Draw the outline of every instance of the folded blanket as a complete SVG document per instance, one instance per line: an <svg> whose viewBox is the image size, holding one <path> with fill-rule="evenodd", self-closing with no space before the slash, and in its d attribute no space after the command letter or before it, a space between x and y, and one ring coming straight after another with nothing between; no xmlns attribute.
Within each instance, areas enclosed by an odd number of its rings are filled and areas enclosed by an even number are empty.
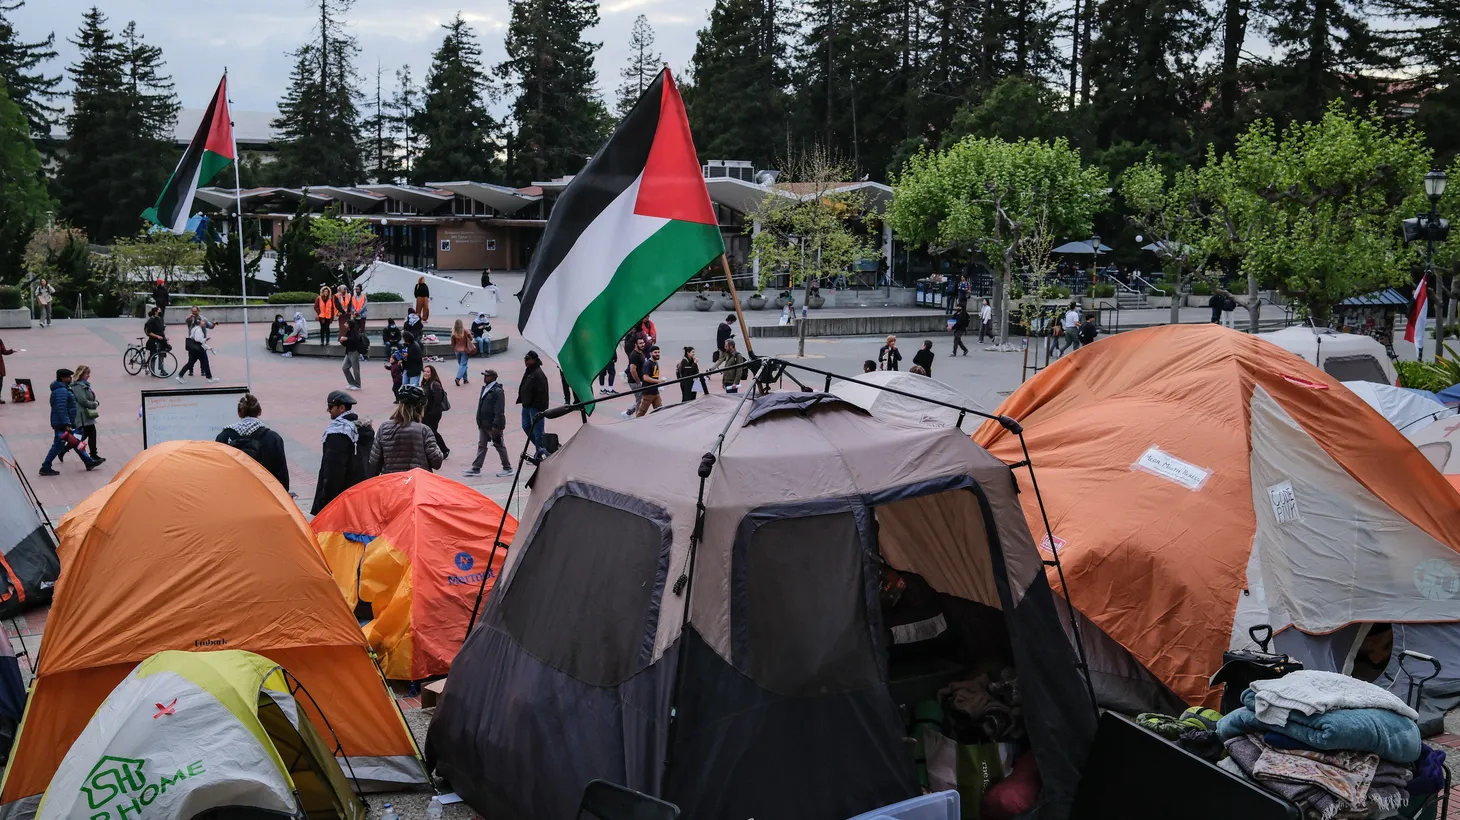
<svg viewBox="0 0 1460 820"><path fill-rule="evenodd" d="M1373 684L1337 673L1313 670L1300 670L1279 678L1253 681L1248 688L1255 693L1255 703L1251 705L1259 720L1274 726L1285 726L1293 712L1311 716L1335 710L1369 708L1387 710L1417 721L1418 714L1395 695Z"/></svg>
<svg viewBox="0 0 1460 820"><path fill-rule="evenodd" d="M1351 805L1363 805L1380 760L1376 754L1347 751L1325 752L1285 751L1269 748L1258 736L1251 736L1251 740L1262 752L1251 768L1253 777L1261 781L1269 780L1318 786Z"/></svg>
<svg viewBox="0 0 1460 820"><path fill-rule="evenodd" d="M1343 709L1309 717L1298 713L1291 715L1287 724L1281 727L1272 726L1259 720L1252 708L1253 694L1249 689L1242 695L1245 706L1226 715L1219 724L1218 731L1224 741L1247 734L1261 735L1272 730L1322 751L1346 750L1375 753L1385 760L1401 763L1410 763L1419 757L1421 746L1418 724L1386 709Z"/></svg>
<svg viewBox="0 0 1460 820"><path fill-rule="evenodd" d="M1311 751L1317 751L1313 747L1275 731L1267 731L1262 736L1263 742L1272 748L1288 751L1292 750Z"/></svg>
<svg viewBox="0 0 1460 820"><path fill-rule="evenodd" d="M1413 794L1433 794L1440 791L1444 783L1444 768L1446 757L1446 752L1424 745L1421 757L1418 760L1412 780L1407 784L1406 789Z"/></svg>
<svg viewBox="0 0 1460 820"><path fill-rule="evenodd" d="M1223 766L1230 770L1234 767L1249 779L1256 781L1265 788L1298 805L1309 820L1346 820L1350 818L1383 817L1391 816L1409 802L1409 795L1404 789L1390 784L1396 770L1403 772L1402 768L1381 761L1364 803L1357 806L1346 803L1320 787L1253 778L1252 769L1262 752L1252 736L1243 735L1227 740L1226 745L1232 764Z"/></svg>

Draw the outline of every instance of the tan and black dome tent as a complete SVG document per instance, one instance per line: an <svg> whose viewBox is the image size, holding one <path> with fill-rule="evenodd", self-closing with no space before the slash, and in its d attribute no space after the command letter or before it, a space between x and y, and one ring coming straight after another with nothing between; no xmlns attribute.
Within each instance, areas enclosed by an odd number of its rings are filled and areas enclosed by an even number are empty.
<svg viewBox="0 0 1460 820"><path fill-rule="evenodd" d="M1027 726L1044 785L1037 817L1065 817L1094 731L1094 712L1018 500L1011 470L956 430L884 424L832 395L780 393L757 399L709 396L628 422L585 426L540 469L500 581L455 662L426 744L428 760L483 817L569 820L588 781L603 778L671 800L697 820L844 818L915 795L919 789L898 706L928 696L982 662L1010 663L1017 668ZM884 622L878 594L884 563L897 572L919 576L936 592L956 648L916 672L888 665L895 634Z"/></svg>

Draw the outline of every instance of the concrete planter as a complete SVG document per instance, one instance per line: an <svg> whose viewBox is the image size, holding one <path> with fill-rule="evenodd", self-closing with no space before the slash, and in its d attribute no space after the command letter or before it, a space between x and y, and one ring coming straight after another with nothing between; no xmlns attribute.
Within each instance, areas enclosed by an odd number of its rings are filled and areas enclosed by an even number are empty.
<svg viewBox="0 0 1460 820"><path fill-rule="evenodd" d="M757 294L749 297L747 303L750 310L763 310L766 305L766 298L762 295Z"/></svg>
<svg viewBox="0 0 1460 820"><path fill-rule="evenodd" d="M271 323L276 313L291 321L295 312L303 313L307 321L315 322L314 304L251 304L246 308L249 323ZM405 320L407 305L403 302L374 302L369 304L367 314L369 323L382 323L387 319ZM209 306L199 305L204 316L218 324L243 323L244 309L242 305L223 305ZM184 323L191 311L191 306L169 306L165 312L165 320L168 325Z"/></svg>
<svg viewBox="0 0 1460 820"><path fill-rule="evenodd" d="M699 296L693 301L693 306L696 311L706 312L710 310L713 304L709 298L703 296Z"/></svg>
<svg viewBox="0 0 1460 820"><path fill-rule="evenodd" d="M32 328L31 312L25 308L0 310L0 328Z"/></svg>
<svg viewBox="0 0 1460 820"><path fill-rule="evenodd" d="M809 295L806 299L806 306L812 309L818 309L823 307L826 301L825 297L818 295Z"/></svg>
<svg viewBox="0 0 1460 820"><path fill-rule="evenodd" d="M738 307L737 301L726 294L722 294L719 299L718 304L720 310L725 311L735 311Z"/></svg>
<svg viewBox="0 0 1460 820"><path fill-rule="evenodd" d="M1153 308L1170 309L1173 299L1183 299L1186 297L1154 296L1147 296L1147 306Z"/></svg>

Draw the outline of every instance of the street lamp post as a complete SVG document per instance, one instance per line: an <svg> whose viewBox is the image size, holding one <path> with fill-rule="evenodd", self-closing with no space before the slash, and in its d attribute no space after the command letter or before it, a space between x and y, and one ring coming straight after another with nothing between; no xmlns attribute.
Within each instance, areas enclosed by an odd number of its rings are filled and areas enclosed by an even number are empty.
<svg viewBox="0 0 1460 820"><path fill-rule="evenodd" d="M1096 296L1096 287L1098 276L1098 256L1101 245L1101 236L1097 233L1092 235L1090 242L1092 249L1091 294L1092 299Z"/></svg>
<svg viewBox="0 0 1460 820"><path fill-rule="evenodd" d="M1444 291L1434 273L1433 264L1433 255L1435 243L1439 236L1439 227L1438 204L1447 186L1448 178L1444 171L1432 170L1424 176L1424 189L1431 205L1425 221L1426 251L1425 263L1426 279L1430 284L1436 315L1435 356L1437 360L1443 353L1444 326L1446 309ZM1418 345L1422 350L1423 340L1420 340Z"/></svg>

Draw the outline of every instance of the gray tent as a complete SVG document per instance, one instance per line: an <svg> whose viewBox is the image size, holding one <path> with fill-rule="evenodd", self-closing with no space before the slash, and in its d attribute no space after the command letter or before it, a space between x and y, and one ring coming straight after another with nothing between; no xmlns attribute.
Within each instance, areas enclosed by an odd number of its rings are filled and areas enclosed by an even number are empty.
<svg viewBox="0 0 1460 820"><path fill-rule="evenodd" d="M918 786L900 705L933 695L942 684L968 676L966 667L894 678L888 660L899 647L879 605L880 564L927 581L959 653L1004 652L1017 670L1026 725L1044 785L1036 817L1066 817L1093 734L1094 714L1016 494L1012 471L956 430L887 425L831 395L778 393L754 400L712 395L629 422L587 425L539 469L511 551L479 624L456 658L426 745L427 759L483 817L571 820L584 785L597 777L666 798L697 820L840 820L917 794Z"/></svg>
<svg viewBox="0 0 1460 820"><path fill-rule="evenodd" d="M0 618L11 617L26 609L49 603L60 569L54 534L35 495L4 438L0 435L0 557L0 613Z"/></svg>

